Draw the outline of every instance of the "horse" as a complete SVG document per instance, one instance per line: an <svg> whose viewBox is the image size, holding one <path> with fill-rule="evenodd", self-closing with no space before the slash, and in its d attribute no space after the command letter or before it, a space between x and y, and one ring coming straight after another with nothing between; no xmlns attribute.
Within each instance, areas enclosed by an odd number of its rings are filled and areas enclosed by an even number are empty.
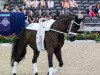
<svg viewBox="0 0 100 75"><path fill-rule="evenodd" d="M76 36L76 34L80 27L81 22L84 20L84 17L81 17L80 19L79 15L70 14L65 16L61 16L52 24L51 29L53 29L45 32L45 37L44 41L46 52L47 50L48 61L48 65L49 69L47 75L53 75L53 70L54 72L53 66L53 62L52 57L53 59L53 55L54 53L59 63L59 67L62 67L63 66L63 62L62 57L61 49L64 43L64 34L68 34L70 41L74 41ZM25 57L26 53L26 48L28 44L33 50L34 54L32 61L34 74L34 75L38 75L37 60L39 56L40 52L41 51L38 51L36 43L36 35L37 31L33 30L24 29L24 31L23 29L16 41L13 45L12 47L11 58L12 74L15 75L16 75L16 68L19 62Z"/></svg>

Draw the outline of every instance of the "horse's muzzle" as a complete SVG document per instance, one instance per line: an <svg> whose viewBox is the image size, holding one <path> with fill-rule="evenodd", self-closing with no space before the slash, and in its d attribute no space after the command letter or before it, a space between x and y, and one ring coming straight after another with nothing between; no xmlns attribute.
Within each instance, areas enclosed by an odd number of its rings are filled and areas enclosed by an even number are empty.
<svg viewBox="0 0 100 75"><path fill-rule="evenodd" d="M69 35L69 37L68 37L71 42L75 41L76 39L76 35Z"/></svg>

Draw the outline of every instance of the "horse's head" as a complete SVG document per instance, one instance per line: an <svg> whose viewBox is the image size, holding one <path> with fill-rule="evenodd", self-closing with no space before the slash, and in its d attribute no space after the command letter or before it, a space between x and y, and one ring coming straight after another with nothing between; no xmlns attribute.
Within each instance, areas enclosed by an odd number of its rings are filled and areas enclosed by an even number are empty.
<svg viewBox="0 0 100 75"><path fill-rule="evenodd" d="M75 15L75 18L72 20L70 26L69 24L68 32L69 38L72 43L73 40L74 42L77 34L77 32L80 28L81 24L84 19L84 16L81 14Z"/></svg>

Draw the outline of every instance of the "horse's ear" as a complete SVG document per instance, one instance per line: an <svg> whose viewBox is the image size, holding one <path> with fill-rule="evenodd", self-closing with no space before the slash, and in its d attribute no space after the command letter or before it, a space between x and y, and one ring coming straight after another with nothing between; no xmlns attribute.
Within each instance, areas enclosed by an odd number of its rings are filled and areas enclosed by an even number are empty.
<svg viewBox="0 0 100 75"><path fill-rule="evenodd" d="M73 18L71 19L75 19L76 17L76 15L74 13L70 12L69 11L69 15Z"/></svg>
<svg viewBox="0 0 100 75"><path fill-rule="evenodd" d="M78 15L75 15L75 20L77 20L78 19Z"/></svg>

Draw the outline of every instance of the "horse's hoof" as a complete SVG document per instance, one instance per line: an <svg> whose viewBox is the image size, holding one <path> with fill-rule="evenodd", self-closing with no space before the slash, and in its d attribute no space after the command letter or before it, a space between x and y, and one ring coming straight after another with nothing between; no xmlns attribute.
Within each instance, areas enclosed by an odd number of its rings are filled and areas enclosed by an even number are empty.
<svg viewBox="0 0 100 75"><path fill-rule="evenodd" d="M13 73L13 75L16 75L16 73Z"/></svg>
<svg viewBox="0 0 100 75"><path fill-rule="evenodd" d="M49 75L49 72L46 74ZM52 75L51 73L50 75Z"/></svg>
<svg viewBox="0 0 100 75"><path fill-rule="evenodd" d="M35 73L35 75L38 75L38 73Z"/></svg>
<svg viewBox="0 0 100 75"><path fill-rule="evenodd" d="M59 66L62 67L63 65L63 63L59 63Z"/></svg>

